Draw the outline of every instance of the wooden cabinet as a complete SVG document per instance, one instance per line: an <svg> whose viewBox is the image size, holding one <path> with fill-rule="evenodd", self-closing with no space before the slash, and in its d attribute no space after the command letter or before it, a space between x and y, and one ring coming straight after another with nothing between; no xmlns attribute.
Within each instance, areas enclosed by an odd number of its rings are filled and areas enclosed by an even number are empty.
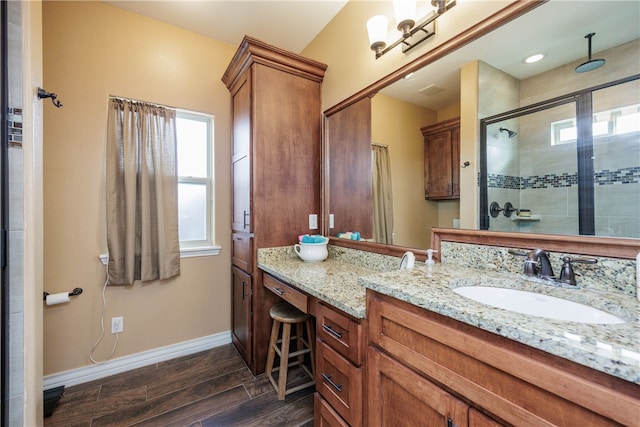
<svg viewBox="0 0 640 427"><path fill-rule="evenodd" d="M251 298L253 290L251 276L247 273L232 265L232 323L234 326L232 330L232 340L242 357L246 359L251 353L252 349L251 336Z"/></svg>
<svg viewBox="0 0 640 427"><path fill-rule="evenodd" d="M424 174L425 198L431 200L459 199L460 192L459 188L460 150L460 126L459 117L421 128L424 139Z"/></svg>
<svg viewBox="0 0 640 427"><path fill-rule="evenodd" d="M452 418L452 424L491 427L502 425L531 426L588 426L637 425L640 411L640 386L575 363L381 294L367 290L367 302L369 346L367 352L367 414L369 426L386 425L384 421L408 411L429 413L435 423L399 424L404 425L447 425L445 421Z"/></svg>
<svg viewBox="0 0 640 427"><path fill-rule="evenodd" d="M316 362L316 389L319 395L320 402L315 405L326 405L332 410L320 413L316 412L316 425L322 425L319 421L333 414L339 418L330 418L332 422L326 421L324 425L350 425L355 427L363 425L363 351L364 345L363 326L361 322L322 303L317 303L316 308Z"/></svg>
<svg viewBox="0 0 640 427"><path fill-rule="evenodd" d="M323 399L319 393L315 393L314 398L314 427L348 427L348 425L337 413L326 400Z"/></svg>
<svg viewBox="0 0 640 427"><path fill-rule="evenodd" d="M368 425L373 427L394 425L407 426L449 426L466 427L468 423L468 412L469 406L441 388L387 355L372 347L368 354L368 384L369 394L367 403L369 410Z"/></svg>
<svg viewBox="0 0 640 427"><path fill-rule="evenodd" d="M231 92L232 138L232 204L232 264L249 276L254 289L248 300L240 298L238 275L234 269L232 335L248 339L243 356L254 374L264 372L271 324L269 309L279 298L262 287L262 274L258 272L256 255L259 248L291 245L296 242L298 234L318 232L308 228L309 214L320 214L321 168L321 87L326 65L293 54L246 36L221 79ZM250 320L246 325L243 316L235 315L243 310L235 307L236 303L249 306ZM242 352L239 338L233 341Z"/></svg>

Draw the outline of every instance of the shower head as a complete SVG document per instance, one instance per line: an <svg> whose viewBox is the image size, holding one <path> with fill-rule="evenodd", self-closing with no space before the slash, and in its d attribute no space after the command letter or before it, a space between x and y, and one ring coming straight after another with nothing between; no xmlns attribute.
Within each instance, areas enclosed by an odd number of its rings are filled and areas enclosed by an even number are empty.
<svg viewBox="0 0 640 427"><path fill-rule="evenodd" d="M575 71L579 73L588 72L596 69L600 67L605 64L605 59L591 59L592 53L592 47L591 40L595 33L590 33L585 36L588 40L588 60L581 64L576 67Z"/></svg>
<svg viewBox="0 0 640 427"><path fill-rule="evenodd" d="M501 127L499 130L501 132L506 132L508 136L509 140L517 135L517 132L510 130L506 128Z"/></svg>

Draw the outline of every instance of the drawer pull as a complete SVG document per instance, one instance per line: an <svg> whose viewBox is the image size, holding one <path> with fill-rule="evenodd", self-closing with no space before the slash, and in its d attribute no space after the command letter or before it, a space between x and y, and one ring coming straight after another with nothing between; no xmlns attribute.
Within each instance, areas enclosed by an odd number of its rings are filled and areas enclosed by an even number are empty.
<svg viewBox="0 0 640 427"><path fill-rule="evenodd" d="M343 336L343 334L341 332L335 331L332 327L325 324L324 325L323 323L322 328L329 333L337 338L341 339Z"/></svg>
<svg viewBox="0 0 640 427"><path fill-rule="evenodd" d="M450 418L448 418L447 423L447 427L458 427L458 425L453 423L453 420Z"/></svg>
<svg viewBox="0 0 640 427"><path fill-rule="evenodd" d="M285 294L285 292L278 288L270 288L274 291L273 292L281 296Z"/></svg>
<svg viewBox="0 0 640 427"><path fill-rule="evenodd" d="M323 379L327 382L339 392L343 391L342 390L342 385L339 385L333 382L331 378L331 375L328 375L324 373L321 374L321 375Z"/></svg>

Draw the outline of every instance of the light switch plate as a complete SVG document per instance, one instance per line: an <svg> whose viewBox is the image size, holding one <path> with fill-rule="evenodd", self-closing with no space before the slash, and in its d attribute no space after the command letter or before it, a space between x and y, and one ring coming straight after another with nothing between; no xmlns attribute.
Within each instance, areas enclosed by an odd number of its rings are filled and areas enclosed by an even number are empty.
<svg viewBox="0 0 640 427"><path fill-rule="evenodd" d="M334 228L334 214L329 214L329 228Z"/></svg>
<svg viewBox="0 0 640 427"><path fill-rule="evenodd" d="M318 215L316 214L310 214L309 217L309 229L318 229Z"/></svg>

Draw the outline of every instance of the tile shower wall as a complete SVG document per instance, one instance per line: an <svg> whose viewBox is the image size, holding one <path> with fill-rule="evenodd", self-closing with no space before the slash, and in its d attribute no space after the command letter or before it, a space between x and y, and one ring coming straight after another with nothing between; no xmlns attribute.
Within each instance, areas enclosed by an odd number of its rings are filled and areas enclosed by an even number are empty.
<svg viewBox="0 0 640 427"><path fill-rule="evenodd" d="M497 201L501 207L509 200L515 207L531 209L532 214L541 216L541 221L515 221L502 215L491 219L491 230L562 234L578 234L578 186L576 144L572 143L553 146L549 143L549 122L576 116L574 103L488 127L487 140L488 176L488 202ZM594 163L596 234L603 236L640 237L640 138L636 133L624 137L597 139L594 144ZM514 95L521 97L518 107L577 89L573 63L511 85L511 93L491 93L481 87L482 98L493 104L506 104L499 98L512 99ZM626 85L594 93L594 111L604 111L617 106L637 104L638 84L631 88ZM606 76L607 80L637 73L638 54L628 56L631 45L640 49L640 42L636 41L601 53L610 62L622 65ZM494 82L506 80L500 71L486 67L482 68L488 88ZM515 138L509 139L498 128L505 127L519 132ZM600 82L594 80L587 83L583 81L578 84L589 86ZM551 87L549 81L561 81L559 87Z"/></svg>
<svg viewBox="0 0 640 427"><path fill-rule="evenodd" d="M9 195L9 214L8 235L9 249L8 253L9 277L9 356L9 425L14 426L24 425L24 402L25 398L24 377L24 288L23 271L24 267L23 252L24 235L23 230L23 181L22 114L22 29L21 2L8 2L8 23L9 113L9 151L8 155Z"/></svg>

